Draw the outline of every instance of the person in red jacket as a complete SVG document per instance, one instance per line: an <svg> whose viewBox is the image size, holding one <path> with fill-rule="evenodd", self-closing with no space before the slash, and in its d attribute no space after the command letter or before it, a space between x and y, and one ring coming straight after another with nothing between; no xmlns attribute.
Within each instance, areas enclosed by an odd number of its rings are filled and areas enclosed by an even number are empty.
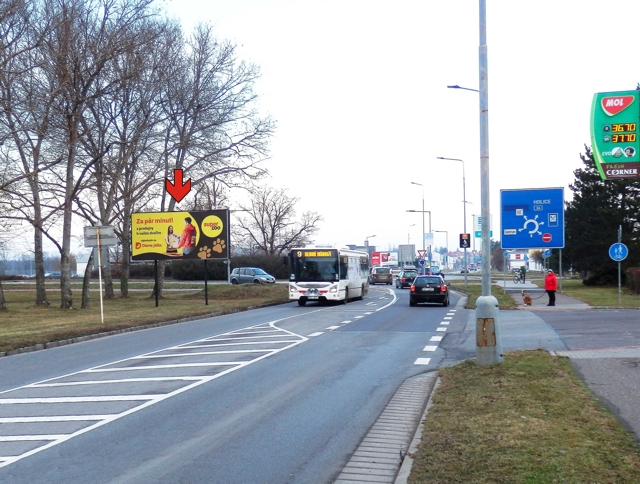
<svg viewBox="0 0 640 484"><path fill-rule="evenodd" d="M192 223L192 219L189 217L185 217L185 227L181 235L180 241L178 247L183 249L182 252L184 256L195 250L196 240L196 230Z"/></svg>
<svg viewBox="0 0 640 484"><path fill-rule="evenodd" d="M557 279L555 274L553 270L549 269L545 278L545 283L544 288L547 293L549 297L549 302L546 306L555 306L555 302L556 296L555 296L557 288Z"/></svg>

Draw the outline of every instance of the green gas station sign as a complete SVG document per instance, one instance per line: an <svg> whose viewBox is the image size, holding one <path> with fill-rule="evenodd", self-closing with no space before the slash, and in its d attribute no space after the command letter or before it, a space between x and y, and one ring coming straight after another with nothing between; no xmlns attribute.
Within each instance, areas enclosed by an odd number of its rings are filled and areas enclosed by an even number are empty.
<svg viewBox="0 0 640 484"><path fill-rule="evenodd" d="M591 139L594 158L600 175L604 179L638 178L640 174L640 91L623 91L617 92L598 93L594 94L591 111Z"/></svg>

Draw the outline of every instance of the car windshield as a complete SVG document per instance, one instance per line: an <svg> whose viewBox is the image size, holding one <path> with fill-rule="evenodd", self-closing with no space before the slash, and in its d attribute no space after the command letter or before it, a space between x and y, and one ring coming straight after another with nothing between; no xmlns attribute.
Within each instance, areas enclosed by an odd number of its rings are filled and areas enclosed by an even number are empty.
<svg viewBox="0 0 640 484"><path fill-rule="evenodd" d="M390 273L390 269L386 268L380 268L376 270L377 275L378 274L388 274Z"/></svg>
<svg viewBox="0 0 640 484"><path fill-rule="evenodd" d="M253 270L255 275L269 275L263 270L258 268L254 268Z"/></svg>

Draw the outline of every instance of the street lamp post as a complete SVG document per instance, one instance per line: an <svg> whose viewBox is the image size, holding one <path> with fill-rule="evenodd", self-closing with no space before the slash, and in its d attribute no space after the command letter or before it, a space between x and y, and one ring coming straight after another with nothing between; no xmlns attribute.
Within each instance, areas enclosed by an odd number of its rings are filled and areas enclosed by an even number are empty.
<svg viewBox="0 0 640 484"><path fill-rule="evenodd" d="M409 228L413 226L415 226L415 224L412 224L408 226L408 244L406 245L410 245L410 235Z"/></svg>
<svg viewBox="0 0 640 484"><path fill-rule="evenodd" d="M425 212L429 214L429 233L431 233L431 211L427 211L423 210L422 211L418 210L407 210L407 212L419 213L423 213L423 252L425 249L425 243L424 238L425 240L424 225L424 216ZM431 250L431 246L429 246L429 253Z"/></svg>
<svg viewBox="0 0 640 484"><path fill-rule="evenodd" d="M433 232L445 233L446 237L446 247L448 253L448 231L438 230L433 230ZM448 268L448 256L447 258L447 270Z"/></svg>
<svg viewBox="0 0 640 484"><path fill-rule="evenodd" d="M365 245L367 252L367 254L371 255L369 248L369 238L372 238L376 236L376 235L365 236Z"/></svg>
<svg viewBox="0 0 640 484"><path fill-rule="evenodd" d="M488 73L487 50L486 21L486 0L479 0L479 90L463 88L456 85L447 87L475 91L479 93L480 133L481 206L481 217L483 222L481 227L482 273L482 295L476 299L476 335L486 335L476 343L476 365L491 365L503 362L501 338L501 331L499 322L498 301L491 293L490 252L490 193L489 188L490 180L489 157L488 112ZM486 342L491 340L493 344Z"/></svg>
<svg viewBox="0 0 640 484"><path fill-rule="evenodd" d="M422 247L423 252L425 249L425 225L424 212L425 214L424 205L425 207L424 202L425 202L424 197L424 187L422 184L415 182L411 182L411 184L417 185L422 187L422 209L423 217L422 215L423 220L423 224Z"/></svg>
<svg viewBox="0 0 640 484"><path fill-rule="evenodd" d="M437 159L443 160L458 161L462 162L463 172L463 215L464 219L463 224L463 230L465 234L467 233L466 222L466 203L467 205L466 196L466 183L465 172L464 161L460 159L455 159L443 157L437 157ZM463 247L464 253L464 287L467 288L467 275L468 267L467 247Z"/></svg>

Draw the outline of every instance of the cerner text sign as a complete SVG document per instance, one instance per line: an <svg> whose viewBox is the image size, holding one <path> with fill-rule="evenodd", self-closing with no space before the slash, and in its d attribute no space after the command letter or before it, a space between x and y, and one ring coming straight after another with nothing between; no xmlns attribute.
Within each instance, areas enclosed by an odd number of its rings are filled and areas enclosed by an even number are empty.
<svg viewBox="0 0 640 484"><path fill-rule="evenodd" d="M591 138L594 158L598 171L603 179L638 178L640 167L640 91L631 91L596 93L593 98L591 112Z"/></svg>
<svg viewBox="0 0 640 484"><path fill-rule="evenodd" d="M563 188L501 190L501 249L564 248L564 205Z"/></svg>

